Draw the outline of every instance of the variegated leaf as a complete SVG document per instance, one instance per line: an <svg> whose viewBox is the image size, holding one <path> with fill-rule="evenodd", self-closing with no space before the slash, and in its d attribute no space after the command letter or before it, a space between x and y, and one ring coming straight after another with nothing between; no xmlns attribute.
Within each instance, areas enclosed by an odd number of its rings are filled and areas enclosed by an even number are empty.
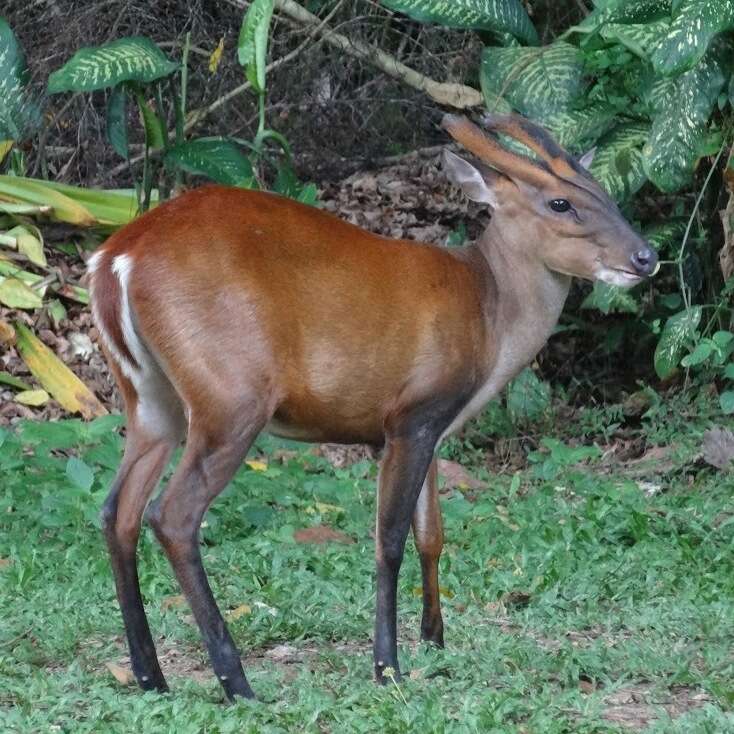
<svg viewBox="0 0 734 734"><path fill-rule="evenodd" d="M582 309L596 309L600 311L604 314L608 314L617 312L624 313L637 313L639 308L637 301L628 291L622 288L597 281L594 285L592 292L586 297L581 306Z"/></svg>
<svg viewBox="0 0 734 734"><path fill-rule="evenodd" d="M693 340L697 328L701 320L702 312L701 306L695 306L690 309L682 311L668 319L664 327L657 346L654 357L654 367L659 377L664 380L676 369L686 346Z"/></svg>
<svg viewBox="0 0 734 734"><path fill-rule="evenodd" d="M501 34L506 33L527 44L534 45L538 43L538 35L520 0L382 0L382 4L391 9L402 12L416 20L424 22L433 22L453 28L469 28L493 31Z"/></svg>
<svg viewBox="0 0 734 734"><path fill-rule="evenodd" d="M609 41L617 41L639 56L646 59L650 57L655 50L666 37L670 29L670 22L668 18L641 24L631 24L613 23L603 25L600 29L600 36Z"/></svg>
<svg viewBox="0 0 734 734"><path fill-rule="evenodd" d="M649 125L634 122L620 125L599 142L590 171L612 198L618 201L626 200L639 190L647 179L642 164L642 147L647 139L650 130Z"/></svg>
<svg viewBox="0 0 734 734"><path fill-rule="evenodd" d="M582 74L581 51L575 47L560 40L548 46L535 48L521 47L487 47L483 50L481 71L483 92L489 103L495 96L505 99L515 110L537 120L545 120L553 114L568 111L585 86Z"/></svg>
<svg viewBox="0 0 734 734"><path fill-rule="evenodd" d="M673 219L645 231L644 236L657 252L669 252L677 256L679 247L687 226L685 219Z"/></svg>
<svg viewBox="0 0 734 734"><path fill-rule="evenodd" d="M643 164L646 175L663 191L675 191L689 181L701 153L701 141L704 136L709 116L726 81L725 75L717 54L709 53L696 67L674 79L659 79L654 82L648 95L648 101L655 112L653 124L649 139L643 150Z"/></svg>
<svg viewBox="0 0 734 734"><path fill-rule="evenodd" d="M82 48L62 67L50 75L48 83L48 91L52 94L67 91L91 91L114 86L124 81L150 82L168 75L178 69L178 65L168 59L162 51L147 37L126 37L98 47Z"/></svg>
<svg viewBox="0 0 734 734"><path fill-rule="evenodd" d="M712 40L718 33L734 28L734 0L681 0L674 4L674 17L670 28L664 40L659 45L652 58L653 66L658 73L665 75L675 75L692 68L703 58Z"/></svg>
<svg viewBox="0 0 734 734"><path fill-rule="evenodd" d="M28 73L22 49L8 23L0 16L0 141L22 140L40 119L40 111L37 104L30 98L26 86L28 79Z"/></svg>
<svg viewBox="0 0 734 734"><path fill-rule="evenodd" d="M248 188L254 186L254 175L252 166L250 161L237 144L225 138L199 138L182 143L170 149L165 156L166 165L177 167L194 174L204 175L220 183Z"/></svg>
<svg viewBox="0 0 734 734"><path fill-rule="evenodd" d="M600 28L607 23L641 23L670 16L672 0L602 0L595 3L595 10L587 16L578 27L587 31Z"/></svg>
<svg viewBox="0 0 734 734"><path fill-rule="evenodd" d="M245 68L246 76L256 91L263 92L265 88L265 73L268 39L270 24L274 7L274 0L253 0L243 19L238 41L238 58L241 65Z"/></svg>
<svg viewBox="0 0 734 734"><path fill-rule="evenodd" d="M562 110L539 120L543 125L549 129L558 142L572 153L582 154L594 145L600 137L614 125L615 112L613 108L603 103L594 103L580 109Z"/></svg>

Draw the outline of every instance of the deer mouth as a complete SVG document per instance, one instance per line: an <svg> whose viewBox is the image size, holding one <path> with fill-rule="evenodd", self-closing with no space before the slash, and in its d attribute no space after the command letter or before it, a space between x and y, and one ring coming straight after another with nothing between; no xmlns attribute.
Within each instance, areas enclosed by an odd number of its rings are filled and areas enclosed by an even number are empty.
<svg viewBox="0 0 734 734"><path fill-rule="evenodd" d="M644 277L638 273L630 270L604 265L602 264L594 275L595 279L608 284L624 288L630 288L642 281Z"/></svg>

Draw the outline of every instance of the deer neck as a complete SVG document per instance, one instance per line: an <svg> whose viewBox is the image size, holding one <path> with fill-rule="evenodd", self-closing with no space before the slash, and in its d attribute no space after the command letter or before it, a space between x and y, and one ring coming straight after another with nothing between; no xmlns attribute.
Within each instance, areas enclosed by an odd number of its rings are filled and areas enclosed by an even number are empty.
<svg viewBox="0 0 734 734"><path fill-rule="evenodd" d="M511 353L518 358L522 357L523 366L532 360L549 338L559 318L569 291L571 280L569 276L549 270L542 261L524 252L524 248L518 247L502 233L502 228L492 220L477 246L488 266L494 286L494 297L488 307L487 324L493 351Z"/></svg>
<svg viewBox="0 0 734 734"><path fill-rule="evenodd" d="M471 253L477 267L481 270L487 283L484 319L486 353L483 360L483 368L473 395L445 432L444 436L454 433L469 419L477 415L490 400L496 397L509 381L530 363L549 338L557 322L568 294L571 277L550 271L542 262L530 259L503 236L498 226L491 224Z"/></svg>

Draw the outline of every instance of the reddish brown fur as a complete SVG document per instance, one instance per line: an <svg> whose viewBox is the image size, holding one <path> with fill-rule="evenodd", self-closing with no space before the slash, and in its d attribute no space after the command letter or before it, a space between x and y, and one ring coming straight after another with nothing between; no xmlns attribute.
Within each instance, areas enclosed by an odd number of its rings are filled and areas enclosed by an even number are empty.
<svg viewBox="0 0 734 734"><path fill-rule="evenodd" d="M313 208L270 194L209 185L190 192L145 215L112 237L104 247L107 259L127 253L135 262L129 297L144 341L152 346L181 395L197 414L219 419L221 409L213 392L208 355L226 356L237 367L242 379L273 395L275 420L285 433L302 439L381 443L387 416L405 403L413 404L438 392L463 393L482 375L475 374L473 357L484 352L482 295L485 289L472 262L449 250L379 237ZM235 394L239 378L234 374L228 395Z"/></svg>

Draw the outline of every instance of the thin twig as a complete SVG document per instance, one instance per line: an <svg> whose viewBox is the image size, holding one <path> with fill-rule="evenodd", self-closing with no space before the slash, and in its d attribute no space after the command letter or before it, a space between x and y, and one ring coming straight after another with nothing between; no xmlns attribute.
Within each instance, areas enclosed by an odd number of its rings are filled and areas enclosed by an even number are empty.
<svg viewBox="0 0 734 734"><path fill-rule="evenodd" d="M686 290L683 268L683 258L692 226L706 190L725 148L727 144L726 139L715 158L702 187L696 199L693 210L689 218L682 242L677 261L678 265L679 281L686 311L691 309L690 299Z"/></svg>

